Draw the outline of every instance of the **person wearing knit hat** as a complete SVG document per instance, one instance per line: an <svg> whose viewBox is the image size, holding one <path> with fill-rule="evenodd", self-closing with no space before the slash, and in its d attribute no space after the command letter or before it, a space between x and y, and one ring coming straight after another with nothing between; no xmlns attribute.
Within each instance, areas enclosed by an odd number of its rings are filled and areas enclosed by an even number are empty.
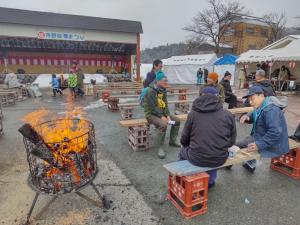
<svg viewBox="0 0 300 225"><path fill-rule="evenodd" d="M221 103L224 103L225 99L224 87L220 84L218 82L218 77L219 77L217 73L213 72L212 72L208 74L207 79L207 83L201 87L200 88L200 93L201 95L201 90L205 87L210 86L216 88L218 90L219 98Z"/></svg>
<svg viewBox="0 0 300 225"><path fill-rule="evenodd" d="M165 158L165 152L163 148L164 143L167 129L168 124L171 126L170 137L169 145L175 147L181 147L181 145L177 142L177 138L180 126L180 121L175 117L171 115L168 108L167 93L166 89L168 86L168 81L166 75L161 71L157 71L155 76L155 80L147 88L143 101L145 116L149 124L153 124L156 128L155 142L155 146L157 149L157 153L158 157L162 159Z"/></svg>
<svg viewBox="0 0 300 225"><path fill-rule="evenodd" d="M179 160L187 160L195 166L216 168L224 164L228 157L228 148L235 144L236 136L236 131L235 120L232 114L223 108L223 105L220 101L218 91L214 86L207 86L202 88L200 96L193 102L191 111L188 116L187 120L183 129L181 139L182 148L179 154ZM209 181L209 188L214 185L217 174L217 169L213 169L207 172L210 174Z"/></svg>
<svg viewBox="0 0 300 225"><path fill-rule="evenodd" d="M228 108L230 109L238 107L237 106L237 97L233 94L230 82L232 76L230 72L226 71L222 80L220 83L224 88L225 94L225 102L229 104Z"/></svg>

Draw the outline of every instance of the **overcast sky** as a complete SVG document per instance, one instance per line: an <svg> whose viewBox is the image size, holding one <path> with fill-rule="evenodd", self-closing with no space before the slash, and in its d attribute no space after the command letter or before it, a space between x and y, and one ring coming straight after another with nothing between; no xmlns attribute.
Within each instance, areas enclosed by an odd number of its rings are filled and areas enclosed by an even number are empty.
<svg viewBox="0 0 300 225"><path fill-rule="evenodd" d="M73 14L133 20L141 21L143 26L144 33L142 36L142 48L157 46L161 44L172 43L184 41L188 38L188 33L182 30L185 25L189 24L191 20L197 12L207 6L207 0L0 0L0 6L5 7L26 9L44 11ZM267 13L274 12L286 12L288 17L288 25L300 24L300 20L296 20L295 17L300 15L300 0L240 0L254 16L261 16Z"/></svg>

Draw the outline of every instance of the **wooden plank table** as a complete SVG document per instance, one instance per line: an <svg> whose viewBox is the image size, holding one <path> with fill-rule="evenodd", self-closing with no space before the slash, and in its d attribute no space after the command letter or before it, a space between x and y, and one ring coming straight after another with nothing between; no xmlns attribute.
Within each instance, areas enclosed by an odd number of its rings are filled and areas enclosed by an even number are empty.
<svg viewBox="0 0 300 225"><path fill-rule="evenodd" d="M139 126L146 125L148 123L146 119L134 119L130 120L121 120L120 122L120 126L129 128L127 127ZM246 107L242 108L228 109L233 115L250 112L253 110L253 107ZM187 114L182 114L184 115L173 115L181 121L185 121L187 118ZM124 107L124 104L123 105Z"/></svg>
<svg viewBox="0 0 300 225"><path fill-rule="evenodd" d="M188 92L186 93L172 93L168 94L168 98L170 96L185 95L196 95L200 93L198 92ZM137 98L141 95L113 95L109 97L124 98Z"/></svg>
<svg viewBox="0 0 300 225"><path fill-rule="evenodd" d="M259 159L260 157L259 153L257 152L248 152L248 148L243 148L245 149L240 149L234 157L229 157L226 162L222 166L214 168L205 167L201 167L195 166L190 163L186 160L173 162L171 163L165 164L163 167L169 172L174 175L179 176L187 176L211 170L221 168L232 165L243 163L243 162L255 159ZM289 143L290 149L299 148L300 146L300 142L297 142L291 139L289 139Z"/></svg>
<svg viewBox="0 0 300 225"><path fill-rule="evenodd" d="M228 111L232 113L234 115L242 114L251 112L251 110L252 112L254 108L252 107L241 107L243 108L238 108L228 109ZM175 116L178 120L183 121L187 120L187 118L188 114L182 114L180 115L174 115L174 118Z"/></svg>
<svg viewBox="0 0 300 225"><path fill-rule="evenodd" d="M187 103L191 103L195 100L174 100L172 101L168 101L168 104L175 104L179 103L177 104ZM131 106L133 107L141 105L138 103L140 102L134 102L130 103L126 103L118 104L119 107L126 107Z"/></svg>

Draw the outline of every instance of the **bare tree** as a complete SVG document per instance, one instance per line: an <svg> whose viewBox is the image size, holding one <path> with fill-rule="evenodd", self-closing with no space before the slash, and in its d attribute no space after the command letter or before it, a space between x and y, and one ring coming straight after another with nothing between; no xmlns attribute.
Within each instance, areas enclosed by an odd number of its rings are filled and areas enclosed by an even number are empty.
<svg viewBox="0 0 300 225"><path fill-rule="evenodd" d="M243 13L245 8L241 3L236 1L225 3L224 0L208 0L209 5L208 8L201 11L192 19L192 24L187 26L182 29L192 33L196 38L201 40L204 38L208 40L213 42L215 46L215 52L218 54L220 50L220 42L222 38L233 22L239 17L237 14Z"/></svg>
<svg viewBox="0 0 300 225"><path fill-rule="evenodd" d="M286 32L286 29L287 17L285 12L281 13L271 13L264 16L263 19L270 27L271 29L271 33L269 37L269 40L271 43L276 41L280 39L285 36Z"/></svg>

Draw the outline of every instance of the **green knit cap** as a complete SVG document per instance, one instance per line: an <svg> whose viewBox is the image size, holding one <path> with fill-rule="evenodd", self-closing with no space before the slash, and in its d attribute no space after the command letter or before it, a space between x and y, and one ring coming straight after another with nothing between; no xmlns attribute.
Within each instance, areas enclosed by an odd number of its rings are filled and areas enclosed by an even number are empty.
<svg viewBox="0 0 300 225"><path fill-rule="evenodd" d="M155 77L156 81L159 81L166 77L167 76L163 73L165 72L159 71L157 72L156 73L156 79Z"/></svg>

